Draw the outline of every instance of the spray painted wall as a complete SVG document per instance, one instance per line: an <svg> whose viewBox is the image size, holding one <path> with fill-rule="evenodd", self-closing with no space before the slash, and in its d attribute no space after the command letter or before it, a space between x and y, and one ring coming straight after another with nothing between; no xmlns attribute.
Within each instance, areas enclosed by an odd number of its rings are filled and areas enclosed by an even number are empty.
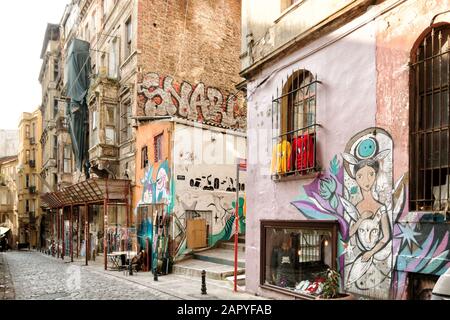
<svg viewBox="0 0 450 320"><path fill-rule="evenodd" d="M177 123L175 127L174 140L174 181L176 188L174 203L174 213L179 223L179 233L185 233L186 219L186 212L206 212L210 215L211 223L209 245L213 245L220 240L229 240L235 231L236 188L240 189L239 208L239 223L240 233L245 233L245 208L246 172L241 172L238 184L236 180L236 158L246 158L246 140L243 135L230 132L226 133L209 130Z"/></svg>
<svg viewBox="0 0 450 320"><path fill-rule="evenodd" d="M375 35L375 25L371 23L323 49L297 62L294 61L323 45L331 39L337 38L359 23L359 19L304 48L278 61L265 70L248 85L249 96L248 101L248 126L249 164L247 184L247 211L246 260L248 265L259 265L260 257L260 219L279 220L300 220L306 218L290 203L298 198L303 186L310 184L315 178L305 177L299 180L275 182L270 178L270 166L272 154L272 104L271 97L280 91L281 85L294 70L305 69L316 75L320 83L317 89L317 122L322 126L317 133L317 157L322 168L327 168L330 160L344 151L349 140L355 133L375 125L376 102ZM249 292L262 294L273 297L287 297L259 287L260 272L259 267L256 271L246 275L246 288ZM282 68L266 81L262 87L256 88L271 72ZM354 121L348 116L357 117L359 121Z"/></svg>

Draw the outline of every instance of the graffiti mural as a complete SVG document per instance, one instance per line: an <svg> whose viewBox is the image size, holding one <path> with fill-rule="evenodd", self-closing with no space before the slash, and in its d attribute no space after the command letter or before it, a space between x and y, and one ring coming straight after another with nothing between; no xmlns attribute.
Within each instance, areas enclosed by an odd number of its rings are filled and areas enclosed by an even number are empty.
<svg viewBox="0 0 450 320"><path fill-rule="evenodd" d="M229 192L236 192L236 179L231 177L226 177L221 179L220 177L214 177L212 174L207 176L202 176L194 177L189 181L190 187L196 189L200 189L208 191L213 191L217 190ZM245 191L245 183L239 183L239 191Z"/></svg>
<svg viewBox="0 0 450 320"><path fill-rule="evenodd" d="M389 298L393 266L392 243L393 222L403 210L405 201L405 189L403 176L394 186L392 175L393 144L390 135L381 128L370 128L355 135L348 143L342 155L342 163L336 155L331 162L329 170L308 185L304 186L304 193L298 200L291 203L308 218L326 220L332 219L339 221L338 264L343 287L348 291L377 298Z"/></svg>
<svg viewBox="0 0 450 320"><path fill-rule="evenodd" d="M409 281L408 274L423 274L439 276L446 272L450 265L450 253L449 231L448 224L444 222L444 218L440 215L421 213L412 213L404 212L394 227L394 237L393 252L397 257L393 282L393 298L400 299L412 298L407 296Z"/></svg>
<svg viewBox="0 0 450 320"><path fill-rule="evenodd" d="M200 83L193 85L185 81L180 84L175 83L173 78L169 76L161 77L156 73L150 73L140 78L142 78L138 87L138 107L140 114L148 116L174 116L212 125L236 129L246 129L246 112L244 100L240 94L233 94L225 95L219 89L212 87L207 87L204 83Z"/></svg>

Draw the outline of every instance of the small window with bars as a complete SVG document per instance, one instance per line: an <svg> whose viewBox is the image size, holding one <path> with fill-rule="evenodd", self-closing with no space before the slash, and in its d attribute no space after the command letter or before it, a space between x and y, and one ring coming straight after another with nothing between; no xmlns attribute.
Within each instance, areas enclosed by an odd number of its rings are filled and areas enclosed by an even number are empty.
<svg viewBox="0 0 450 320"><path fill-rule="evenodd" d="M141 168L146 168L148 165L148 148L149 147L145 146L141 149Z"/></svg>
<svg viewBox="0 0 450 320"><path fill-rule="evenodd" d="M128 101L121 105L120 120L120 139L121 143L123 143L131 139L132 134L131 117L131 103L132 102Z"/></svg>
<svg viewBox="0 0 450 320"><path fill-rule="evenodd" d="M278 178L282 176L303 175L318 171L318 167L316 159L317 143L317 139L316 130L318 126L316 122L316 104L317 78L310 72L304 69L294 72L282 86L281 96L277 90L277 98L273 98L272 105L273 140L272 147L272 159L271 172L273 178Z"/></svg>
<svg viewBox="0 0 450 320"><path fill-rule="evenodd" d="M431 27L428 33L416 42L417 46L412 52L410 97L411 101L410 112L410 186L409 191L410 211L416 211L442 213L449 213L450 183L450 133L449 110L450 92L449 88L450 82L450 25L446 24L435 27Z"/></svg>
<svg viewBox="0 0 450 320"><path fill-rule="evenodd" d="M154 151L155 163L157 163L163 160L162 148L163 138L163 134L160 134L154 137Z"/></svg>

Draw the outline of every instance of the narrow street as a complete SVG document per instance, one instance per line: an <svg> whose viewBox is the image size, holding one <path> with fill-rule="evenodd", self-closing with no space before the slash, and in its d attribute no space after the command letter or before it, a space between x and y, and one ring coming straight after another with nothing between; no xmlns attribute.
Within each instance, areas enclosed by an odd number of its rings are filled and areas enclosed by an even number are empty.
<svg viewBox="0 0 450 320"><path fill-rule="evenodd" d="M8 264L15 293L15 299L20 300L97 300L118 300L158 300L179 299L176 297L159 291L154 289L112 276L104 272L100 272L91 266L82 266L65 262L42 254L38 252L28 251L14 251L12 252L2 253L4 264Z"/></svg>

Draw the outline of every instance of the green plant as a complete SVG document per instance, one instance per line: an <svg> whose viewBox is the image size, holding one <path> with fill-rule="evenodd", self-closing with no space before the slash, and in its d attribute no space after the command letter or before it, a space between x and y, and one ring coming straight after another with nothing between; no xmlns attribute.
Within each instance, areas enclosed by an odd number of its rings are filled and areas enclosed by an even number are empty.
<svg viewBox="0 0 450 320"><path fill-rule="evenodd" d="M327 273L327 278L324 283L321 297L325 299L332 299L336 298L340 296L339 289L340 286L339 283L340 276L338 272L334 270L328 268Z"/></svg>

